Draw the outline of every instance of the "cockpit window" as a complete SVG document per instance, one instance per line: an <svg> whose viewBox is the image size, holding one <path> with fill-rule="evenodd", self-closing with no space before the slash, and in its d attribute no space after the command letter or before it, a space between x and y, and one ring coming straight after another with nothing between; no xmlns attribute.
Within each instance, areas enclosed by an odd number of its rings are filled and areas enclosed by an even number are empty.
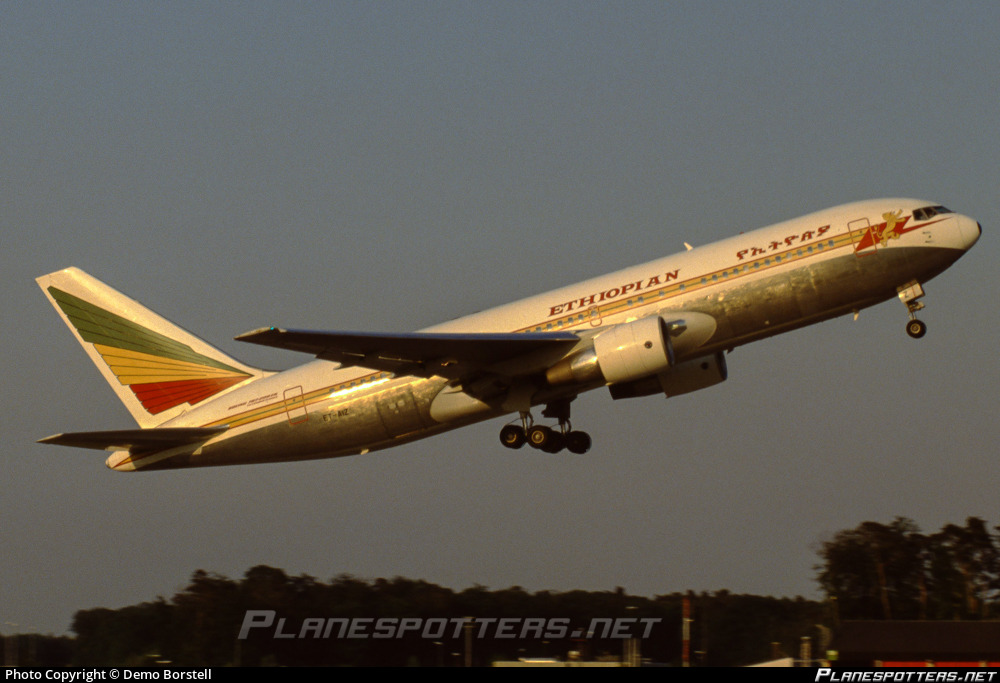
<svg viewBox="0 0 1000 683"><path fill-rule="evenodd" d="M913 215L915 221L921 221L928 220L938 215L952 213L952 211L941 205L937 205L914 210Z"/></svg>

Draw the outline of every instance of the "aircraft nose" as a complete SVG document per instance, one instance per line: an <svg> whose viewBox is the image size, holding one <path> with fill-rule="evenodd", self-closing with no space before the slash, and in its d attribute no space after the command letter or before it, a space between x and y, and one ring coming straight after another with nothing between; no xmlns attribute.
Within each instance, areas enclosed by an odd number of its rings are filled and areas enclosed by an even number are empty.
<svg viewBox="0 0 1000 683"><path fill-rule="evenodd" d="M962 237L963 248L967 250L973 246L979 239L982 231L981 224L973 219L962 215L960 222L960 229Z"/></svg>

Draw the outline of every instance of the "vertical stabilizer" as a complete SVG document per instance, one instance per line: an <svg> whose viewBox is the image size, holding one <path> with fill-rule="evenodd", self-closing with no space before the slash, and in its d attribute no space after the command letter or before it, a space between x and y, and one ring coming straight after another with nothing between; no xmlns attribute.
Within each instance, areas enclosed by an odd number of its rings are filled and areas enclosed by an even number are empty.
<svg viewBox="0 0 1000 683"><path fill-rule="evenodd" d="M77 268L69 268L37 278L37 282L84 349L141 427L154 427L179 415L189 408L263 376L263 371L240 363L126 296Z"/></svg>

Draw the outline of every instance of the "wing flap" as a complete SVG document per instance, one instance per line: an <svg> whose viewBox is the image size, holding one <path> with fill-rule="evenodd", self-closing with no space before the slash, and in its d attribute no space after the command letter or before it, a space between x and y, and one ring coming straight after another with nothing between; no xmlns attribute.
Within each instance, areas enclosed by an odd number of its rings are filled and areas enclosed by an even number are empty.
<svg viewBox="0 0 1000 683"><path fill-rule="evenodd" d="M239 335L235 340L313 354L319 358L347 365L356 365L401 374L455 378L522 356L542 351L565 352L577 344L581 338L570 332L518 333L413 333L389 334L354 332L332 332L284 329L269 327Z"/></svg>
<svg viewBox="0 0 1000 683"><path fill-rule="evenodd" d="M62 433L40 439L38 443L53 444L73 447L112 451L127 450L131 452L147 452L203 442L227 430L228 426L199 428L161 428Z"/></svg>

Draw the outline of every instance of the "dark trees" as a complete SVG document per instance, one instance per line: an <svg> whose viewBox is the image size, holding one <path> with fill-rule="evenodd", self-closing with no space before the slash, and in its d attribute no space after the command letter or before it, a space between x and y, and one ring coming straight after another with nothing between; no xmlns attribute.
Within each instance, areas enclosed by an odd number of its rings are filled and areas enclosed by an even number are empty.
<svg viewBox="0 0 1000 683"><path fill-rule="evenodd" d="M818 567L818 582L834 603L839 619L983 619L997 616L1000 593L1000 535L991 533L982 519L970 516L964 526L948 524L935 534L924 535L912 520L900 517L887 525L866 521L854 529L842 531L823 544L819 552L822 562Z"/></svg>

